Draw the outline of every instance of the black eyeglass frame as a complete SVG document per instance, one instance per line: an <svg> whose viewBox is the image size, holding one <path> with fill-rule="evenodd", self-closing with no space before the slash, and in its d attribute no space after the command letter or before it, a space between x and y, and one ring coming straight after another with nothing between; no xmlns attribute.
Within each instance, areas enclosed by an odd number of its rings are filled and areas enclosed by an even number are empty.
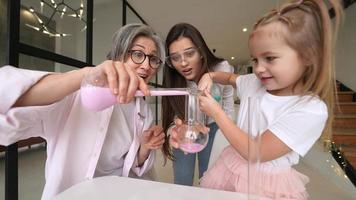
<svg viewBox="0 0 356 200"><path fill-rule="evenodd" d="M149 60L149 66L153 69L158 69L161 65L163 62L160 58L154 55L150 55L146 54L141 50L128 50L128 52L130 55L131 60L136 64L141 64L146 60L147 56ZM136 53L134 52L139 52L143 54L144 55L144 59L140 62L135 61L133 58L133 53ZM157 67L153 67L151 63L151 58L157 58L159 62L157 63Z"/></svg>

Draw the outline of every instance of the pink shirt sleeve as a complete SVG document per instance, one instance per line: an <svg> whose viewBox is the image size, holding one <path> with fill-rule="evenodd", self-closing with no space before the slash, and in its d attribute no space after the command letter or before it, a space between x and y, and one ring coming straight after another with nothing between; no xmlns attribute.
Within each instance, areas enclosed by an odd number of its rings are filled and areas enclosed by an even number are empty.
<svg viewBox="0 0 356 200"><path fill-rule="evenodd" d="M0 145L9 145L18 141L32 137L36 137L40 136L46 139L50 136L48 135L57 133L60 125L65 123L60 119L65 119L65 115L69 113L72 100L75 95L71 95L56 103L46 106L36 106L18 107L12 108L12 105L16 102L18 98L45 75L49 72L45 72L26 70L8 66L6 67L0 68L0 80L6 80L5 84L1 84L0 89Z"/></svg>
<svg viewBox="0 0 356 200"><path fill-rule="evenodd" d="M3 114L7 112L22 94L26 92L30 87L41 79L45 75L49 73L49 72L34 71L30 70L16 68L11 66L5 66L0 68L0 80L2 80L0 88L0 113Z"/></svg>

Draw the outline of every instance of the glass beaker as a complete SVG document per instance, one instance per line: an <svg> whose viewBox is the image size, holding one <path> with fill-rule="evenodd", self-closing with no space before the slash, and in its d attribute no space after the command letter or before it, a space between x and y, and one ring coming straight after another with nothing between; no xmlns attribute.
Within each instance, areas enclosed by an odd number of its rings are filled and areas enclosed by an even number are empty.
<svg viewBox="0 0 356 200"><path fill-rule="evenodd" d="M185 120L184 124L179 127L177 131L178 133L179 146L182 151L189 153L195 153L199 152L204 149L207 144L209 137L209 133L203 133L202 131L205 126L205 114L201 112L199 108L198 99L199 95L201 95L201 91L192 88L188 90L190 94L186 96L185 109Z"/></svg>
<svg viewBox="0 0 356 200"><path fill-rule="evenodd" d="M247 115L248 125L248 171L248 200L256 200L260 198L261 177L260 172L261 174L260 165L260 159L261 151L260 153L261 141L261 120L260 97L248 97L248 111Z"/></svg>

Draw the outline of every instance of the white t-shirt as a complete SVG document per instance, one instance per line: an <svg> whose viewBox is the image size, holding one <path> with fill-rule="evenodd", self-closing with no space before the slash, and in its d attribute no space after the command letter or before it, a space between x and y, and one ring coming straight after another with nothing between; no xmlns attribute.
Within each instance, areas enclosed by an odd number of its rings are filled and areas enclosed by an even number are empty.
<svg viewBox="0 0 356 200"><path fill-rule="evenodd" d="M324 128L328 116L327 107L325 103L317 97L308 95L304 96L276 96L267 92L265 87L261 83L259 79L253 74L239 76L236 81L237 94L241 101L236 125L246 132L248 132L248 101L249 97L258 98L260 103L259 128L262 133L267 130L269 130L290 148L292 151L276 159L269 162L274 166L290 166L299 163L299 155L304 156L320 136Z"/></svg>

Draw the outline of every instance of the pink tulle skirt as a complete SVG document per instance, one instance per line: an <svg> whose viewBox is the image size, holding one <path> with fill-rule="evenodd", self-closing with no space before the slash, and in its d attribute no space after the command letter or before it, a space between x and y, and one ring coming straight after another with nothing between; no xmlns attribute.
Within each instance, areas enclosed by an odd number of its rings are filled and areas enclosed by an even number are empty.
<svg viewBox="0 0 356 200"><path fill-rule="evenodd" d="M214 164L204 175L200 180L200 186L207 188L246 193L248 192L248 187L250 184L250 193L254 193L267 198L276 199L307 199L308 195L304 186L309 182L309 178L290 167L279 167L273 166L269 163L260 163L258 168L250 167L250 175L248 175L248 162L235 151L232 146L227 146Z"/></svg>

